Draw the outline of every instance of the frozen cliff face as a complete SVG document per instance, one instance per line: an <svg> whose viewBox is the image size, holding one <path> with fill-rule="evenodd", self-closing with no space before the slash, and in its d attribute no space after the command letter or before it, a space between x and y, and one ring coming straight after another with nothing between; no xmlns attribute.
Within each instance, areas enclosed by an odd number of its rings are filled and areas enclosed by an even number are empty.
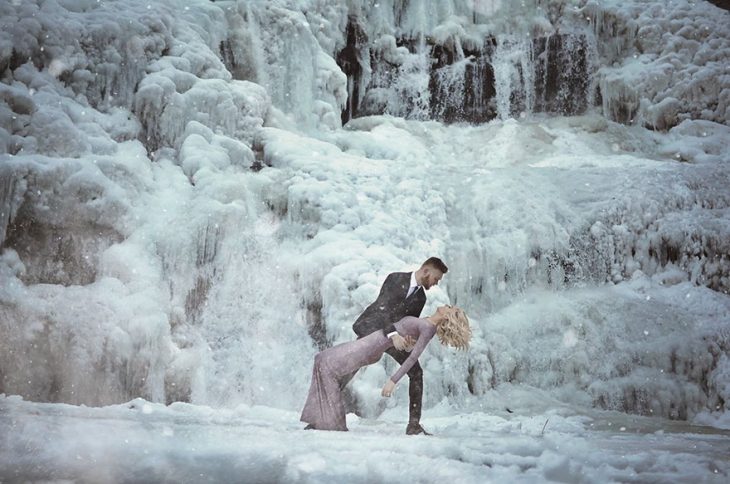
<svg viewBox="0 0 730 484"><path fill-rule="evenodd" d="M271 97L274 106L288 114L300 128L323 127L336 128L340 126L339 113L347 101L346 78L331 56L334 44L341 35L344 7L335 2L319 2L316 6L287 1L267 2L223 2L228 24L228 36L220 45L221 55L235 78L251 80L263 86Z"/></svg>
<svg viewBox="0 0 730 484"><path fill-rule="evenodd" d="M730 119L728 108L730 92L728 72L728 57L730 53L730 33L719 25L727 22L728 12L705 2L653 2L646 4L636 4L621 2L589 2L581 9L594 30L603 62L597 74L602 97L603 112L608 117L624 123L634 123L665 131L687 119L701 119L727 124Z"/></svg>
<svg viewBox="0 0 730 484"><path fill-rule="evenodd" d="M188 322L195 322L208 293L212 271L209 263L216 256L222 226L232 222L243 229L249 210L246 190L228 176L226 187L210 188L210 174L246 171L255 161L250 142L269 109L270 99L262 86L233 79L216 53L227 28L223 9L203 1L180 7L174 3L6 2L2 5L3 38L2 126L0 131L5 155L0 166L2 181L2 247L7 269L3 273L3 336L2 391L19 393L35 399L100 404L140 395L156 400L190 399L206 344L187 333ZM191 185L216 199L196 205ZM192 204L198 207L202 217L184 217L181 212Z"/></svg>
<svg viewBox="0 0 730 484"><path fill-rule="evenodd" d="M441 287L431 290L425 314L441 303L457 303L469 310L476 334L472 351L464 356L432 344L424 360L428 405L477 399L504 382L542 387L565 401L678 418L726 410L728 291L728 128L723 122L725 77L709 70L717 96L697 76L724 59L722 12L704 4L628 3L455 1L451 2L215 1L173 2L59 0L1 3L0 66L0 391L39 400L106 405L139 396L161 402L181 400L215 405L262 404L294 409L302 403L315 350L352 339L351 322L374 298L387 272L413 269L429 255L442 255L451 268ZM673 23L682 13L710 30L701 39L691 63L661 42L635 32L657 23L663 36L681 36ZM376 391L393 368L387 360L362 372L348 391L351 407L371 416L383 410ZM660 91L648 76L631 76L636 46L678 58ZM676 91L676 102L663 95L693 84L697 95ZM672 108L678 113L662 125L657 120ZM651 133L641 126L669 129L667 133Z"/></svg>
<svg viewBox="0 0 730 484"><path fill-rule="evenodd" d="M339 51L337 59L348 77L349 91L356 94L343 114L344 121L360 115L385 113L419 119L425 116L445 121L483 122L496 117L504 118L535 113L580 114L598 104L606 117L615 121L666 130L689 118L727 123L730 86L726 72L730 53L728 33L722 26L727 20L728 13L705 2L659 2L637 3L615 2L488 2L381 2L371 5L351 5L346 47Z"/></svg>
<svg viewBox="0 0 730 484"><path fill-rule="evenodd" d="M403 24L395 24L392 32L381 33L368 28L369 15L350 15L347 29L346 46L337 53L338 63L348 75L348 91L353 94L343 115L343 121L362 115L386 113L416 119L436 119L448 122L466 121L480 123L498 117L504 119L542 112L561 114L580 114L593 105L593 78L595 51L592 34L584 29L559 31L554 28L539 7L534 7L535 17L517 26L489 23L475 24L471 22L488 17L452 15L430 30L408 28L406 12L396 16ZM508 13L505 5L504 12L494 13L499 18Z"/></svg>

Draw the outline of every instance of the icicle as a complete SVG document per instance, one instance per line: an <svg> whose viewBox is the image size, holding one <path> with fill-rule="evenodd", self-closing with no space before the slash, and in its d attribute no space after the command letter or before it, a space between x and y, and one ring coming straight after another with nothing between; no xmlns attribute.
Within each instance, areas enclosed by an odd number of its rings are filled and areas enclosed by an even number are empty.
<svg viewBox="0 0 730 484"><path fill-rule="evenodd" d="M498 115L500 119L507 119L515 113L524 112L528 114L532 111L534 104L534 78L533 74L534 70L531 43L529 39L511 36L499 36L497 40L497 48L494 54L493 61Z"/></svg>
<svg viewBox="0 0 730 484"><path fill-rule="evenodd" d="M4 244L7 233L8 226L12 221L15 214L19 207L25 188L25 180L19 179L18 174L10 165L2 164L0 167L0 247Z"/></svg>

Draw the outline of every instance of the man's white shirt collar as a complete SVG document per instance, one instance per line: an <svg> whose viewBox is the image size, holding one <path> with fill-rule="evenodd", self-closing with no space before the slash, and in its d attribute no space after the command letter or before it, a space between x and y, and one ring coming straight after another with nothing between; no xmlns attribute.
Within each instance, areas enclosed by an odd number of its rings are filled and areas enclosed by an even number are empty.
<svg viewBox="0 0 730 484"><path fill-rule="evenodd" d="M415 274L415 271L411 273L411 274L409 290L408 289L407 297L408 297L413 293L420 288L420 286L417 282Z"/></svg>
<svg viewBox="0 0 730 484"><path fill-rule="evenodd" d="M417 287L419 286L416 279L415 272L415 271L411 273L410 284L410 286L411 288L415 286Z"/></svg>

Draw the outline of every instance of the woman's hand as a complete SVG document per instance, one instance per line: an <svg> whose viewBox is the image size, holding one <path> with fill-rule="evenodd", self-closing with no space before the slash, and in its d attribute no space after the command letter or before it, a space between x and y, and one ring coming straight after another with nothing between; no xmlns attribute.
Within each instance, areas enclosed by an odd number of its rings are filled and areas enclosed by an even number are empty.
<svg viewBox="0 0 730 484"><path fill-rule="evenodd" d="M383 388L381 394L384 397L390 397L395 387L395 383L392 380L388 379Z"/></svg>
<svg viewBox="0 0 730 484"><path fill-rule="evenodd" d="M411 352L416 344L417 340L410 336L406 336L405 339L405 347L403 350L407 352Z"/></svg>
<svg viewBox="0 0 730 484"><path fill-rule="evenodd" d="M409 336L403 337L397 334L396 334L391 337L394 346L397 350L410 352L415 344L416 340Z"/></svg>

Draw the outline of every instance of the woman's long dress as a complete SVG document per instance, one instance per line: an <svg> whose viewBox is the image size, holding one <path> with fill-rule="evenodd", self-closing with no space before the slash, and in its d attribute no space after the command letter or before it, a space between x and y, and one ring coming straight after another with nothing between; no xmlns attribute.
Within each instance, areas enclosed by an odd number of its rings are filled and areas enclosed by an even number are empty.
<svg viewBox="0 0 730 484"><path fill-rule="evenodd" d="M341 390L341 379L351 374L360 368L377 362L386 350L392 346L392 341L379 330L357 340L337 345L318 353L315 357L311 384L306 402L300 420L310 424L319 430L346 430L345 411ZM436 332L436 326L424 319L407 316L393 325L401 336L410 336L417 339L411 354L390 379L395 383L409 371Z"/></svg>

